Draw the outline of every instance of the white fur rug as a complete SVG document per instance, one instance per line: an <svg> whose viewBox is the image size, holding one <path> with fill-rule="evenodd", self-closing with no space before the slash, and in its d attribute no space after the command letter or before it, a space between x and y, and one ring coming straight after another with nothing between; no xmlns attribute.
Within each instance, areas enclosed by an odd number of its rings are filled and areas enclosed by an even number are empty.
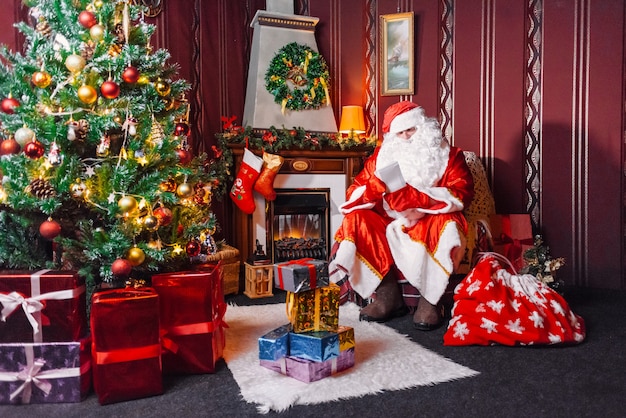
<svg viewBox="0 0 626 418"><path fill-rule="evenodd" d="M347 304L340 307L339 324L354 327L356 344L355 353L355 366L335 375L308 384L260 366L259 361L258 338L270 331L288 322L284 303L252 306L228 306L225 319L229 327L226 331L226 343L224 358L240 388L243 399L250 403L256 403L259 412L282 411L296 404L317 404L335 400L359 397L384 391L390 391L435 384L476 375L478 372L455 363L423 347L391 328L380 324L358 321L359 308L353 304Z"/></svg>

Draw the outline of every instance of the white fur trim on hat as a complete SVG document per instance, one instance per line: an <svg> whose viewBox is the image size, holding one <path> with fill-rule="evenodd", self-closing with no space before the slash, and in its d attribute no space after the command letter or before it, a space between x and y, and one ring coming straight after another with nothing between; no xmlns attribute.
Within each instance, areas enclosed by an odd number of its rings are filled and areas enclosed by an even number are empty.
<svg viewBox="0 0 626 418"><path fill-rule="evenodd" d="M394 134L417 126L419 121L419 108L415 108L400 114L395 117L390 124L390 128L389 132Z"/></svg>

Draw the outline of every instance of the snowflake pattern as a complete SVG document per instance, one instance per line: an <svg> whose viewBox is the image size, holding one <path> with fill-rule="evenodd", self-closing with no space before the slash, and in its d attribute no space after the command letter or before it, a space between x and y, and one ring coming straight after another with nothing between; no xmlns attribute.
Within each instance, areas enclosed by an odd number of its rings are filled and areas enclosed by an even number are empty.
<svg viewBox="0 0 626 418"><path fill-rule="evenodd" d="M454 337L463 340L465 339L465 336L469 334L469 329L468 331L467 323L463 323L459 321L459 322L455 324L454 329Z"/></svg>
<svg viewBox="0 0 626 418"><path fill-rule="evenodd" d="M487 302L487 306L497 313L499 314L503 308L504 306L504 302L502 301L491 300Z"/></svg>
<svg viewBox="0 0 626 418"><path fill-rule="evenodd" d="M481 282L477 280L469 285L466 290L469 295L471 295L475 292L479 290L480 290Z"/></svg>
<svg viewBox="0 0 626 418"><path fill-rule="evenodd" d="M528 315L529 320L534 323L535 328L544 328L544 318L537 311L533 311L529 317Z"/></svg>
<svg viewBox="0 0 626 418"><path fill-rule="evenodd" d="M486 330L488 334L489 334L493 333L497 331L497 323L488 319L484 317L482 318L481 319L481 323L480 327Z"/></svg>
<svg viewBox="0 0 626 418"><path fill-rule="evenodd" d="M509 320L507 324L505 327L512 332L518 334L522 334L522 333L525 329L526 328L521 325L521 319L517 318L515 321Z"/></svg>

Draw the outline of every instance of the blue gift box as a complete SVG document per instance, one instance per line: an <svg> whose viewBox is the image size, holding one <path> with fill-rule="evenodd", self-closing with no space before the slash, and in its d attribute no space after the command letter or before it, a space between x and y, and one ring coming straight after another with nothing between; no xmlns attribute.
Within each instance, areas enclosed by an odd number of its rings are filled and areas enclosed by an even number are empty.
<svg viewBox="0 0 626 418"><path fill-rule="evenodd" d="M0 343L0 404L76 403L81 401L89 392L91 383L91 376L90 337L76 342L26 343Z"/></svg>
<svg viewBox="0 0 626 418"><path fill-rule="evenodd" d="M297 357L314 361L325 361L338 356L340 351L339 335L335 332L329 331L311 331L302 333L289 332L289 355L293 357Z"/></svg>
<svg viewBox="0 0 626 418"><path fill-rule="evenodd" d="M292 328L290 324L286 324L269 332L258 339L259 347L259 360L270 360L274 361L286 356L289 354L289 334Z"/></svg>

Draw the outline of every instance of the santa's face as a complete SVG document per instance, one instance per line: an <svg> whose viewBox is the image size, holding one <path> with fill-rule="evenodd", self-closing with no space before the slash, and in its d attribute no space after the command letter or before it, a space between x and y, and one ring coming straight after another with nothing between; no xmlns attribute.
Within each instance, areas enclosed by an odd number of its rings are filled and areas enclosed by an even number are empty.
<svg viewBox="0 0 626 418"><path fill-rule="evenodd" d="M399 138L406 140L410 139L415 133L417 130L416 126L396 133L396 136Z"/></svg>

